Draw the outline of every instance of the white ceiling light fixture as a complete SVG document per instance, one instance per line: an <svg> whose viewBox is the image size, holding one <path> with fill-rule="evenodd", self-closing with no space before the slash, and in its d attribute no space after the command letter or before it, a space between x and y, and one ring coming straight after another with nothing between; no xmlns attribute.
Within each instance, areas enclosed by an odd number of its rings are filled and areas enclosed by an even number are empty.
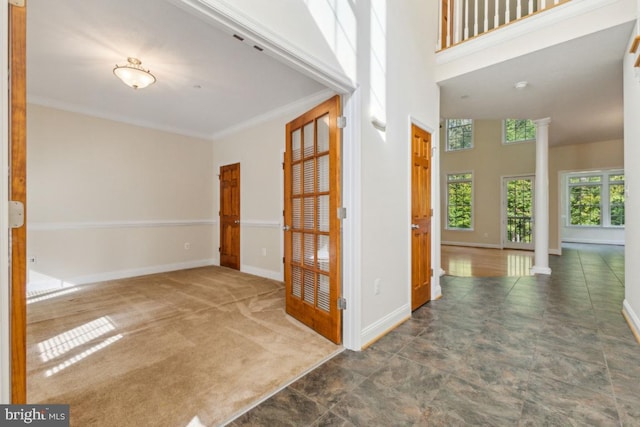
<svg viewBox="0 0 640 427"><path fill-rule="evenodd" d="M134 89L144 88L156 82L155 76L141 66L141 62L139 59L132 57L127 58L128 63L124 65L116 65L112 72L128 86Z"/></svg>

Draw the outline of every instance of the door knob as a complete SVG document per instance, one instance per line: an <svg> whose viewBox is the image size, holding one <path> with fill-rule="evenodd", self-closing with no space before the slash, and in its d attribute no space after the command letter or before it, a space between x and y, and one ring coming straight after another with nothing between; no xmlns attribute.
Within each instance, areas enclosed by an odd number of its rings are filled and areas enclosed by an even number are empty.
<svg viewBox="0 0 640 427"><path fill-rule="evenodd" d="M285 231L289 231L290 229L291 228L287 225L285 225L281 228Z"/></svg>
<svg viewBox="0 0 640 427"><path fill-rule="evenodd" d="M411 228L415 230L415 229L419 229L421 227L417 224L411 224Z"/></svg>
<svg viewBox="0 0 640 427"><path fill-rule="evenodd" d="M235 224L239 224L240 222L240 220L235 220L234 222Z"/></svg>

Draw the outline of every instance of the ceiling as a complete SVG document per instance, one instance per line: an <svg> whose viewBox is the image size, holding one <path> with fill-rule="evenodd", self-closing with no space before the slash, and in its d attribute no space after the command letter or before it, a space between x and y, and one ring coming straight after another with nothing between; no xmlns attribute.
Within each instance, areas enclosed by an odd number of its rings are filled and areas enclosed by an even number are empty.
<svg viewBox="0 0 640 427"><path fill-rule="evenodd" d="M325 90L324 86L254 48L252 44L240 41L210 24L164 0L68 0L62 1L30 0L27 20L27 74L28 100L32 102L198 137L209 138L270 111L276 110ZM124 85L112 73L113 66L126 64L128 56L136 57L157 77L157 83L145 89L134 90Z"/></svg>
<svg viewBox="0 0 640 427"><path fill-rule="evenodd" d="M226 32L165 0L30 0L28 12L28 98L31 102L193 136L211 138L255 118L326 90L323 85L254 48L252 43L239 41ZM441 82L441 117L448 118L499 119L506 118L551 118L550 144L555 145L619 139L623 137L623 106L622 63L633 22L596 33ZM128 56L137 57L157 78L157 83L145 89L136 91L124 85L112 73L113 66L125 64ZM523 90L514 89L514 83L527 80L528 86Z"/></svg>
<svg viewBox="0 0 640 427"><path fill-rule="evenodd" d="M558 145L622 139L623 135L623 59L633 26L633 20L627 24L621 25L529 54L441 82L441 116L445 118L499 119L508 118L529 118L534 119L550 117L549 140L550 145ZM515 82L528 81L528 86L523 89L515 89Z"/></svg>

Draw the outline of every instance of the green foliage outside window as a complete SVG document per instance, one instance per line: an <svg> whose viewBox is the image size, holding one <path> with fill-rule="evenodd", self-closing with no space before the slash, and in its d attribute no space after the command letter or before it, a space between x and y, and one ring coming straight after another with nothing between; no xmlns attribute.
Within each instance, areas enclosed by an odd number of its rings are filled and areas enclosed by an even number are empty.
<svg viewBox="0 0 640 427"><path fill-rule="evenodd" d="M532 179L513 179L508 181L507 186L507 240L511 242L532 243L533 239L532 219L533 213L533 202Z"/></svg>
<svg viewBox="0 0 640 427"><path fill-rule="evenodd" d="M467 173L461 174L452 174L447 176L447 228L454 229L470 229L472 225L472 174Z"/></svg>
<svg viewBox="0 0 640 427"><path fill-rule="evenodd" d="M570 176L568 180L569 208L569 225L582 226L623 227L625 223L624 188L624 174L609 174L605 173L596 175L590 175Z"/></svg>
<svg viewBox="0 0 640 427"><path fill-rule="evenodd" d="M505 119L505 142L508 143L525 141L536 140L536 127L532 120L528 119Z"/></svg>
<svg viewBox="0 0 640 427"><path fill-rule="evenodd" d="M596 226L601 225L601 185L580 185L570 187L570 225Z"/></svg>
<svg viewBox="0 0 640 427"><path fill-rule="evenodd" d="M609 175L609 192L610 214L610 225L615 226L625 226L624 183L624 175Z"/></svg>
<svg viewBox="0 0 640 427"><path fill-rule="evenodd" d="M447 122L447 151L454 151L472 148L473 145L472 140L472 125L473 121L470 119L449 119Z"/></svg>

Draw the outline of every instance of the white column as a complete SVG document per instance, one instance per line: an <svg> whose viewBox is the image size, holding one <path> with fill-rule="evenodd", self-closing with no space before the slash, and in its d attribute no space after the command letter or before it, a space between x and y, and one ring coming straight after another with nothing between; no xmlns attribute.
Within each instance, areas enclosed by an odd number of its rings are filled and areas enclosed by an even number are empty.
<svg viewBox="0 0 640 427"><path fill-rule="evenodd" d="M536 164L535 168L534 233L535 250L534 265L531 269L531 274L541 274L550 275L549 260L549 182L548 135L550 118L545 118L534 121L536 128Z"/></svg>

